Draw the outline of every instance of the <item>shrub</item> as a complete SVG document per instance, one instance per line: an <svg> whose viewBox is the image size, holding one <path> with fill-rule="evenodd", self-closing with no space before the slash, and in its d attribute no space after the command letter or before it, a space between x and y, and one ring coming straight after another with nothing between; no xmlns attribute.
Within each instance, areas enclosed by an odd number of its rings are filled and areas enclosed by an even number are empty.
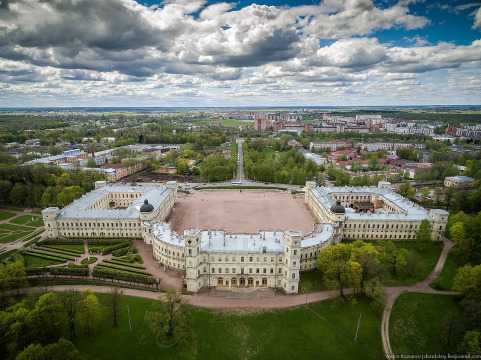
<svg viewBox="0 0 481 360"><path fill-rule="evenodd" d="M77 253L71 253L70 251L66 251L58 249L47 247L43 247L33 246L32 249L36 250L43 251L51 253L59 254L60 255L75 256L77 257L81 255Z"/></svg>
<svg viewBox="0 0 481 360"><path fill-rule="evenodd" d="M75 266L77 267L53 267L48 270L50 270L50 274L55 276L60 275L81 276L85 276L85 277L89 276L89 271L88 267L79 267Z"/></svg>
<svg viewBox="0 0 481 360"><path fill-rule="evenodd" d="M128 267L136 268L141 269L145 269L145 266L135 264L131 264L121 260L111 259L104 259L103 262L114 264L121 265Z"/></svg>
<svg viewBox="0 0 481 360"><path fill-rule="evenodd" d="M123 256L127 254L127 253L133 249L136 249L133 247L125 247L118 250L112 251L112 255L116 257Z"/></svg>
<svg viewBox="0 0 481 360"><path fill-rule="evenodd" d="M45 273L49 272L49 269L45 267L33 267L29 268L26 268L26 274L27 276L32 275L42 275Z"/></svg>
<svg viewBox="0 0 481 360"><path fill-rule="evenodd" d="M122 271L126 272L130 272L148 276L152 276L152 274L146 271L140 270L133 268L126 267L107 263L103 262L99 264L95 267L101 266L99 267L104 267Z"/></svg>
<svg viewBox="0 0 481 360"><path fill-rule="evenodd" d="M92 274L94 278L110 279L115 280L120 280L151 285L156 283L154 277L126 272L124 272L112 269L104 268L97 266L94 269Z"/></svg>
<svg viewBox="0 0 481 360"><path fill-rule="evenodd" d="M81 239L46 239L42 241L39 243L42 245L81 245L83 244L83 240Z"/></svg>
<svg viewBox="0 0 481 360"><path fill-rule="evenodd" d="M66 260L65 258L61 257L52 256L47 254L33 251L29 250L27 250L23 253L26 255L30 255L38 257L56 261L61 262L65 262Z"/></svg>
<svg viewBox="0 0 481 360"><path fill-rule="evenodd" d="M125 242L123 243L107 247L102 250L102 255L106 255L111 253L111 252L122 248L129 247L131 244L131 242Z"/></svg>

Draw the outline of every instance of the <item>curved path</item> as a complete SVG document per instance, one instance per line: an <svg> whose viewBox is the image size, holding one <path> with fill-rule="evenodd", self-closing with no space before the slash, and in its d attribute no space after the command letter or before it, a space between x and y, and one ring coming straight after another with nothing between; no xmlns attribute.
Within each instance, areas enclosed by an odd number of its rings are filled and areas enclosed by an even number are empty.
<svg viewBox="0 0 481 360"><path fill-rule="evenodd" d="M334 298L339 296L339 292L336 290L298 295L281 295L274 297L246 298L230 298L210 296L208 292L199 293L194 295L183 295L183 298L187 300L193 305L201 307L212 308L285 308ZM455 244L443 237L444 246L442 252L434 269L427 278L415 284L407 286L390 287L386 287L384 293L386 300L386 305L383 314L381 326L381 334L384 353L390 358L393 354L389 337L389 322L392 308L397 298L404 293L427 293L443 295L455 295L460 293L449 291L439 291L430 287L430 283L435 280L442 270L449 252ZM93 292L105 293L111 290L111 286L67 285L50 286L51 291L62 291L71 289L75 289L81 291L87 288L91 288ZM133 296L151 299L156 299L163 294L146 290L122 288L124 295ZM348 296L351 292L348 288L344 293Z"/></svg>
<svg viewBox="0 0 481 360"><path fill-rule="evenodd" d="M392 357L393 353L390 342L389 333L389 321L393 305L399 296L405 293L427 293L443 295L455 295L460 293L449 291L439 291L430 287L430 285L440 274L444 266L447 257L454 244L443 236L444 247L436 265L432 272L429 274L427 278L415 284L407 286L391 287L386 287L384 292L386 300L386 305L383 314L381 328L381 332L383 348L385 354L388 358Z"/></svg>

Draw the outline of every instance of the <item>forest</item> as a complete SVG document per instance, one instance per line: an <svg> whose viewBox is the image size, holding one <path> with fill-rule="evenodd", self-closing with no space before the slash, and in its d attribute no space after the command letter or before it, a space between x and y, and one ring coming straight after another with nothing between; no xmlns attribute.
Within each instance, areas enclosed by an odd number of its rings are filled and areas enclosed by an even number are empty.
<svg viewBox="0 0 481 360"><path fill-rule="evenodd" d="M0 167L0 202L10 204L32 206L56 206L63 207L94 188L95 181L104 179L105 176L94 170L88 171L68 171L56 166L35 165L33 166L8 166Z"/></svg>

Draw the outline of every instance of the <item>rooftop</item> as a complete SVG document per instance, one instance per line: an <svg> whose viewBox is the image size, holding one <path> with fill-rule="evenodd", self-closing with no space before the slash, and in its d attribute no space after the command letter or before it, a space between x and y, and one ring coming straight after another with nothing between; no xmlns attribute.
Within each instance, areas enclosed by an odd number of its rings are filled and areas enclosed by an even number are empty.
<svg viewBox="0 0 481 360"><path fill-rule="evenodd" d="M62 219L111 219L115 220L126 219L139 219L140 215L140 208L143 204L146 198L156 211L170 194L173 190L167 187L161 186L105 186L88 193L61 210L57 218ZM101 198L108 195L110 193L123 193L142 194L134 200L131 205L124 209L99 209L89 210L88 207Z"/></svg>

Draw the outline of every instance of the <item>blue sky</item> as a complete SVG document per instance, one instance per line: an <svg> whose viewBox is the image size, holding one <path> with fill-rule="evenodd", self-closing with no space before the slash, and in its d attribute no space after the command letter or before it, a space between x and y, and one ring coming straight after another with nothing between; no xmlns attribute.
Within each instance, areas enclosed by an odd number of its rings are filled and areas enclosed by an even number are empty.
<svg viewBox="0 0 481 360"><path fill-rule="evenodd" d="M141 1L127 0L86 0L51 2L32 0L3 0L0 9L0 106L231 106L418 105L481 104L481 1L359 0L224 2L197 0Z"/></svg>

